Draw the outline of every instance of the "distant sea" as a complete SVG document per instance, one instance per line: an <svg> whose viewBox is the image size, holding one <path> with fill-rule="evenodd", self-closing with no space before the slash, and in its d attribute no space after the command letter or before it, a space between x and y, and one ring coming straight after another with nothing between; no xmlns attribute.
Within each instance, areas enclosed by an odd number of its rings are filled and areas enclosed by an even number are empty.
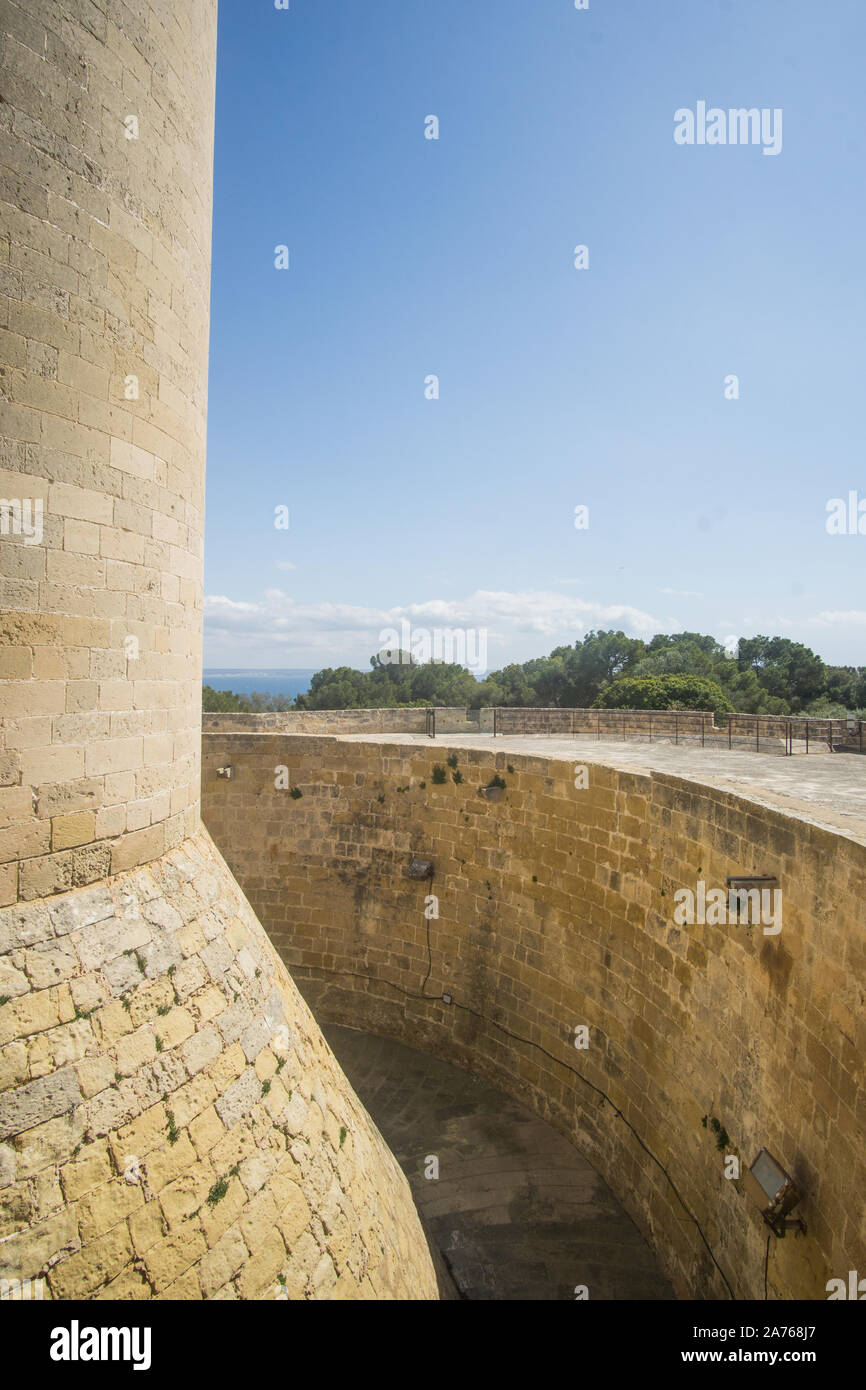
<svg viewBox="0 0 866 1390"><path fill-rule="evenodd" d="M307 692L316 669L255 669L235 670L223 668L205 668L203 672L203 684L220 691L229 691L248 696L254 693L294 698L299 694Z"/></svg>

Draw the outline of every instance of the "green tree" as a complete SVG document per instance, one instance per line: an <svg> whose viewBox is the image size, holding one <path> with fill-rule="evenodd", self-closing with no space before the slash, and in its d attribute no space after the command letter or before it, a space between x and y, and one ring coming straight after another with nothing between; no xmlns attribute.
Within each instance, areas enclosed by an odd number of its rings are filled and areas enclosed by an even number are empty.
<svg viewBox="0 0 866 1390"><path fill-rule="evenodd" d="M759 636L740 640L738 662L741 667L753 669L763 688L771 695L788 701L793 712L798 712L825 690L826 669L822 660L808 648L787 638Z"/></svg>
<svg viewBox="0 0 866 1390"><path fill-rule="evenodd" d="M675 674L643 677L623 677L611 683L595 700L594 707L611 709L656 710L683 709L712 711L717 714L733 712L734 707L718 684L704 677Z"/></svg>

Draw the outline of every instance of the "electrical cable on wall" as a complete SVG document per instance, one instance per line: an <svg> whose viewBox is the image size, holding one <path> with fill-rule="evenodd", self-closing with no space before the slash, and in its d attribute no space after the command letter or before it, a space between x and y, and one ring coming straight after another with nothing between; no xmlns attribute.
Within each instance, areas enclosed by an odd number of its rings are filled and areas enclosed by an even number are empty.
<svg viewBox="0 0 866 1390"><path fill-rule="evenodd" d="M407 997L433 1002L440 1002L468 1013L495 1028L510 1038L534 1048L553 1062L563 1067L574 1075L606 1102L632 1133L641 1148L662 1172L683 1210L696 1227L702 1241L732 1300L737 1300L729 1281L717 1259L697 1218L687 1205L666 1167L647 1145L623 1112L602 1089L589 1080L577 1068L557 1057L541 1045L507 1028L479 1011L454 999L452 995L430 995L424 992L432 970L432 953L429 919L426 930L428 949L428 970L420 992L410 990L391 981L348 970L329 970L322 967L314 967L323 974L340 975L388 985Z"/></svg>

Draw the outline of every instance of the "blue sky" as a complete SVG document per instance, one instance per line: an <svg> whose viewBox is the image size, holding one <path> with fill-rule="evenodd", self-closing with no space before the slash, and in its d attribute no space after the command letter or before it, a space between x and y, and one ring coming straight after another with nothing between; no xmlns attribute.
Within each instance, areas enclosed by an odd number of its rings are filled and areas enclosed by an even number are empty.
<svg viewBox="0 0 866 1390"><path fill-rule="evenodd" d="M863 410L866 93L862 78L866 5L856 0L591 0L588 12L558 0L295 0L285 12L266 0L220 0L207 492L205 665L365 668L386 627L484 629L490 668L545 653L593 628L790 635L835 662L864 663L866 535L828 535L827 501L866 493ZM677 145L674 113L698 105L782 110L782 151L766 156L761 145ZM575 246L589 247L589 269L574 269ZM589 507L589 529L574 529L575 506ZM289 270L274 268L276 246L289 246ZM439 376L439 400L425 399L425 379ZM725 399L725 378L739 377L739 400ZM439 117L439 140L425 139L427 116ZM274 527L278 505L289 507L289 530Z"/></svg>

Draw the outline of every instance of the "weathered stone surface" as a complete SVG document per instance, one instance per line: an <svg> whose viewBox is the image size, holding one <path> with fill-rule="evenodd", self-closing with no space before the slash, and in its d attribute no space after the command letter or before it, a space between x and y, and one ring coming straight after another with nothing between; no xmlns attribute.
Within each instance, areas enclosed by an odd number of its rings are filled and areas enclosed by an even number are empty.
<svg viewBox="0 0 866 1390"><path fill-rule="evenodd" d="M108 888L101 884L81 894L66 898L51 905L49 912L54 931L58 936L65 935L76 929L81 929L115 915L115 906Z"/></svg>
<svg viewBox="0 0 866 1390"><path fill-rule="evenodd" d="M539 1109L588 1155L653 1244L674 1287L685 1297L728 1297L728 1290L696 1230L637 1136L672 1174L690 1212L696 1213L738 1298L761 1298L765 1229L739 1184L719 1181L719 1153L701 1118L715 1119L745 1166L775 1134L779 1161L811 1175L802 1206L811 1242L794 1241L769 1276L775 1298L823 1298L834 1271L866 1265L866 1230L852 1218L845 1193L866 1186L866 1128L861 1061L866 1045L860 998L866 981L862 904L866 895L866 792L860 759L813 758L805 785L803 758L629 745L595 750L582 741L455 739L452 747L356 734L336 739L247 731L203 737L204 815L271 937L320 1017L439 1053ZM307 1145L333 1145L344 1184L369 1161L344 1122L302 1039L279 1075L292 1097L275 1110L299 1167ZM783 891L782 930L771 936L755 925L675 922L676 890L752 874L775 875ZM404 873L418 845L431 846L439 915L426 923L422 888ZM287 765L291 785L339 787L336 798L306 796L290 804L270 773ZM433 784L433 765L457 757L463 783ZM315 1179L304 1193L319 1214L328 1195ZM498 803L477 796L497 775L505 784ZM215 768L230 763L238 775L230 782L216 778ZM586 765L587 785L575 782L576 761ZM630 1132L599 1093L629 1117ZM580 1025L587 1029L587 1048L574 1047Z"/></svg>
<svg viewBox="0 0 866 1390"><path fill-rule="evenodd" d="M73 1110L82 1100L75 1071L68 1067L26 1085L0 1094L0 1139L4 1139Z"/></svg>
<svg viewBox="0 0 866 1390"><path fill-rule="evenodd" d="M46 907L39 905L24 907L13 905L0 911L0 955L46 940L54 933L49 913Z"/></svg>
<svg viewBox="0 0 866 1390"><path fill-rule="evenodd" d="M112 917L82 931L77 947L82 964L88 969L94 969L126 953L133 957L137 951L150 944L152 940L152 929L143 920Z"/></svg>
<svg viewBox="0 0 866 1390"><path fill-rule="evenodd" d="M216 1029L209 1027L204 1027L184 1043L181 1052L185 1064L190 1074L194 1075L200 1071L219 1056L222 1050L222 1041Z"/></svg>
<svg viewBox="0 0 866 1390"><path fill-rule="evenodd" d="M297 1182L310 1211L303 1268L273 1226L259 1250L245 1253L230 1229L258 1229L288 1140L278 1118L277 1054L256 1027L273 992L310 1071L327 1071L326 1093L353 1113L353 1129L370 1132L370 1167L352 1178L356 1204L382 1245L399 1245L398 1227L410 1230L411 1250L384 1295L434 1297L436 1282L407 1184L343 1079L320 1033L200 822L202 532L206 420L216 0L144 0L137 6L67 0L60 6L39 2L0 5L0 104L5 180L0 298L3 395L0 494L44 503L44 533L32 547L15 534L2 536L2 824L0 837L0 1125L0 1276L44 1277L52 1298L269 1297L277 1275L314 1297L330 1286L309 1282L323 1254L312 1210L338 1170L332 1142L305 1144ZM124 138L127 110L141 121L141 142ZM241 1164L260 1187L253 1195L233 1172Z"/></svg>
<svg viewBox="0 0 866 1390"><path fill-rule="evenodd" d="M324 1254L344 1249L314 1213L330 1210L336 1185L345 1184L384 1245L392 1239L395 1222L413 1232L414 1252L380 1295L435 1296L432 1268L403 1176L352 1096L302 1001L204 834L184 846L186 864L224 875L222 895L212 909L242 993L230 1005L197 955L183 959L174 972L149 981L135 963L135 951L86 972L79 948L91 928L116 947L125 931L146 922L157 938L166 939L163 923L135 915L153 888L138 881L146 872L171 906L170 886L190 881L176 872L172 860L113 880L116 917L71 929L54 943L35 941L20 952L25 971L33 951L49 959L55 949L80 972L67 983L34 991L46 1004L31 1016L44 1027L0 1049L0 1116L7 1141L0 1149L0 1175L9 1189L37 1180L42 1208L69 1212L63 1225L41 1224L31 1243L22 1229L8 1248L0 1241L0 1272L14 1255L45 1276L54 1297L108 1297L111 1290L141 1297L141 1282L132 1261L147 1256L158 1296L272 1297L277 1272L304 1297L337 1296ZM369 1131L368 1166L350 1167L338 1133L350 1114L353 1135ZM356 1294L364 1296L361 1226L349 1234L348 1251L358 1253ZM79 912L69 903L57 920L80 923L93 904ZM186 998L173 1004L175 979L186 971ZM303 1132L295 1160L286 1155L286 1145ZM180 1238L198 1211L197 1225L186 1246ZM62 989L81 1002L78 1015ZM30 994L5 1006L8 1012L29 999ZM229 1014L225 1037L217 1024ZM247 950L244 969L236 956ZM10 1196L10 1214L20 1208Z"/></svg>
<svg viewBox="0 0 866 1390"><path fill-rule="evenodd" d="M244 1116L261 1097L261 1084L253 1068L248 1068L237 1080L229 1086L224 1095L216 1104L216 1110L226 1127L231 1128Z"/></svg>
<svg viewBox="0 0 866 1390"><path fill-rule="evenodd" d="M253 1021L252 1009L247 1001L239 998L235 1003L220 1014L217 1024L224 1041L227 1045L238 1041L251 1025Z"/></svg>

